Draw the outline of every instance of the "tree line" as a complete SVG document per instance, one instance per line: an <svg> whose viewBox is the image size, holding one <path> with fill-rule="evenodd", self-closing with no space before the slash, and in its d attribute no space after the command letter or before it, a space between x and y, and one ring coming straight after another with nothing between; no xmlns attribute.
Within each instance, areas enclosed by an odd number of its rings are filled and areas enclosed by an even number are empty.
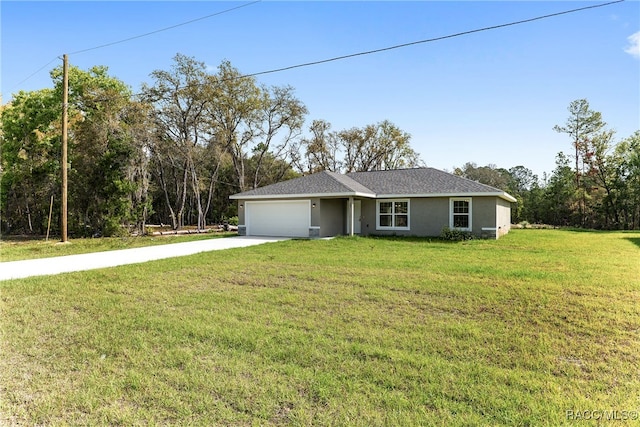
<svg viewBox="0 0 640 427"><path fill-rule="evenodd" d="M331 130L331 123L315 119L310 126L310 137L303 136L307 109L290 86L265 86L252 77L244 76L226 60L211 73L201 61L178 53L169 70L155 70L150 74L151 82L143 86L140 94L133 94L128 86L108 73L107 67L97 66L85 71L73 66L69 68L69 157L68 230L72 236L116 235L132 232L144 235L147 223L166 224L177 230L188 225L201 229L237 215L236 206L228 200L229 195L321 170L346 172L419 166L419 155L410 147L410 136L388 121L337 131ZM61 157L62 67L52 70L53 88L18 93L0 111L0 123L2 159L0 174L0 225L2 233L46 234L50 223L52 234L59 232Z"/></svg>
<svg viewBox="0 0 640 427"><path fill-rule="evenodd" d="M333 131L330 123L320 118L312 121L305 136L306 107L290 86L267 86L243 75L226 60L212 73L198 60L178 53L168 70L154 70L139 94L134 95L126 84L109 74L107 67L97 66L85 71L71 66L69 72L69 194L68 229L71 236L118 235L133 232L144 235L147 223L166 224L175 230L189 225L200 229L236 216L236 205L227 198L232 194L322 170L345 172L418 167L425 164L410 143L411 136L387 120L360 127ZM553 128L568 135L573 148L573 157L559 152L553 173L539 178L523 165L505 169L490 165L480 167L471 162L455 169L453 173L505 190L517 199L512 210L512 221L611 229L640 229L640 131L618 143L598 112L590 110L587 100L576 100L569 105L569 117L564 125ZM0 111L1 162L0 177L0 226L2 233L41 234L59 232L61 158L62 66L51 71L53 88L18 93Z"/></svg>
<svg viewBox="0 0 640 427"><path fill-rule="evenodd" d="M514 196L517 200L512 209L512 222L517 223L523 222L597 229L640 229L640 131L617 142L615 138L615 131L608 128L600 113L591 109L586 99L577 99L568 106L569 116L564 124L553 126L554 130L568 135L572 148L571 156L559 151L556 157L554 170L540 178L523 166L504 169L491 165L479 167L472 162L454 170L455 174L499 188Z"/></svg>

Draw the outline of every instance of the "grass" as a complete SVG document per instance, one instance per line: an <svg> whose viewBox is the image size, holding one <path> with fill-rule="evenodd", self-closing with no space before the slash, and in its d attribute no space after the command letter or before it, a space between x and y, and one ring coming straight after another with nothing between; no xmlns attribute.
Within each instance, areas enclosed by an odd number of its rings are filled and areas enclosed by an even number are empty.
<svg viewBox="0 0 640 427"><path fill-rule="evenodd" d="M282 242L95 271L0 282L0 423L108 425L188 424L199 425L576 425L566 411L598 411L596 417L617 417L616 425L628 425L640 407L640 233L551 230L515 230L500 240L451 243L418 239L366 238Z"/></svg>
<svg viewBox="0 0 640 427"><path fill-rule="evenodd" d="M0 262L52 257L113 250L126 249L132 248L190 241L208 239L215 237L226 237L237 235L236 233L227 233L218 232L214 233L176 235L128 237L99 238L93 239L72 239L66 244L62 244L59 239L28 239L5 236L0 242Z"/></svg>

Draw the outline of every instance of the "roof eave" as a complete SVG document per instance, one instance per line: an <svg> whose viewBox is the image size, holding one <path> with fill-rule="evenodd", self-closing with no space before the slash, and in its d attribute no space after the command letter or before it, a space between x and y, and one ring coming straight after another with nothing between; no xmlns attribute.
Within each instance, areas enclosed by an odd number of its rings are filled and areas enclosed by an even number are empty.
<svg viewBox="0 0 640 427"><path fill-rule="evenodd" d="M515 204L517 200L506 192L466 192L444 193L430 193L408 194L404 193L392 194L379 194L359 192L336 192L334 193L311 193L289 194L248 195L244 195L240 193L229 196L231 200L264 200L287 199L316 198L360 197L374 199L420 198L453 197L498 197Z"/></svg>
<svg viewBox="0 0 640 427"><path fill-rule="evenodd" d="M372 193L354 192L338 192L336 193L312 193L290 194L279 194L257 195L244 195L240 193L229 196L230 199L237 200L249 200L272 199L317 198L357 197L372 198L376 198L376 195Z"/></svg>
<svg viewBox="0 0 640 427"><path fill-rule="evenodd" d="M425 198L448 197L478 197L482 196L487 197L499 197L510 202L515 203L517 200L506 192L455 192L453 193L431 193L409 194L379 194L375 197L378 199L411 198Z"/></svg>

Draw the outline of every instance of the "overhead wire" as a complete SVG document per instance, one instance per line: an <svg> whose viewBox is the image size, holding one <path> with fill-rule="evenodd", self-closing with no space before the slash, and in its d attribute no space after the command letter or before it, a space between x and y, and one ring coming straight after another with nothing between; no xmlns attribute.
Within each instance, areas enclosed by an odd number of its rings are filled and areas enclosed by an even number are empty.
<svg viewBox="0 0 640 427"><path fill-rule="evenodd" d="M570 10L549 14L527 19L466 31L438 37L415 41L396 45L367 51L359 52L341 56L310 62L244 75L237 78L243 78L280 72L298 68L316 65L366 55L383 52L410 46L443 40L471 34L513 26L576 12L607 6L618 3L624 2L626 0L617 0L606 3L582 7Z"/></svg>
<svg viewBox="0 0 640 427"><path fill-rule="evenodd" d="M219 80L218 83L263 75L276 73L304 67L313 66L336 61L393 50L406 47L449 39L471 34L503 28L532 22L559 16L612 5L626 1L624 0L616 0L610 2L582 7L511 22L465 31L437 37L410 42L367 51L358 52L350 54L309 62L284 67L242 75L225 79ZM203 85L204 84L193 84L176 89L180 90ZM132 94L131 97L139 96L143 95L143 93Z"/></svg>
<svg viewBox="0 0 640 427"><path fill-rule="evenodd" d="M11 91L22 84L27 81L31 78L50 65L50 64L59 59L57 56L28 76L24 79L13 86L10 90Z"/></svg>
<svg viewBox="0 0 640 427"><path fill-rule="evenodd" d="M157 30L113 42L69 53L69 55L75 55L102 48L107 47L137 39L173 29L190 24L216 16L240 9L260 2L263 0L255 0L255 1L238 6L205 16Z"/></svg>
<svg viewBox="0 0 640 427"><path fill-rule="evenodd" d="M318 65L347 59L362 56L379 53L411 46L439 41L477 33L499 29L523 24L579 12L587 10L609 6L615 4L624 2L626 0L616 0L610 2L586 6L539 16L531 18L495 25L464 31L442 36L414 41L381 48L365 51L314 61L287 66L238 76L220 80L218 83L286 71L294 69ZM257 0L250 3L186 22L137 36L83 50L70 53L77 54L121 43L171 29L244 7L260 2L262 0ZM196 84L178 88L178 90L185 89L191 87L204 85L202 84ZM138 97L145 93L135 93L127 97ZM34 75L52 62L52 60L32 75Z"/></svg>
<svg viewBox="0 0 640 427"><path fill-rule="evenodd" d="M211 14L180 23L142 34L126 38L121 40L71 52L67 55L75 55L123 43L173 29L200 21L234 11L260 2L263 0L256 0L251 2L247 3L227 9ZM10 91L11 91L22 84L27 81L55 61L61 57L57 56L51 60L11 88Z"/></svg>

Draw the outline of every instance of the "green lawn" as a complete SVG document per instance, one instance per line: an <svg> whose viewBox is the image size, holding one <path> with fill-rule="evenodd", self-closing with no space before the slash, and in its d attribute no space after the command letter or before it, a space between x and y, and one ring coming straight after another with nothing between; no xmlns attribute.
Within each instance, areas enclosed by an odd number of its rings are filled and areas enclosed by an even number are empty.
<svg viewBox="0 0 640 427"><path fill-rule="evenodd" d="M551 230L514 230L500 240L451 243L418 239L340 238L329 240L296 240L82 273L0 282L0 424L49 425L433 425L451 426L490 425L595 425L615 417L614 425L632 425L640 407L640 233ZM576 422L576 415L600 419Z"/></svg>
<svg viewBox="0 0 640 427"><path fill-rule="evenodd" d="M238 233L215 232L211 233L134 237L122 237L87 239L71 239L68 243L62 244L59 239L24 239L10 236L0 240L0 262L61 256L94 252L107 251L190 241L233 236Z"/></svg>

